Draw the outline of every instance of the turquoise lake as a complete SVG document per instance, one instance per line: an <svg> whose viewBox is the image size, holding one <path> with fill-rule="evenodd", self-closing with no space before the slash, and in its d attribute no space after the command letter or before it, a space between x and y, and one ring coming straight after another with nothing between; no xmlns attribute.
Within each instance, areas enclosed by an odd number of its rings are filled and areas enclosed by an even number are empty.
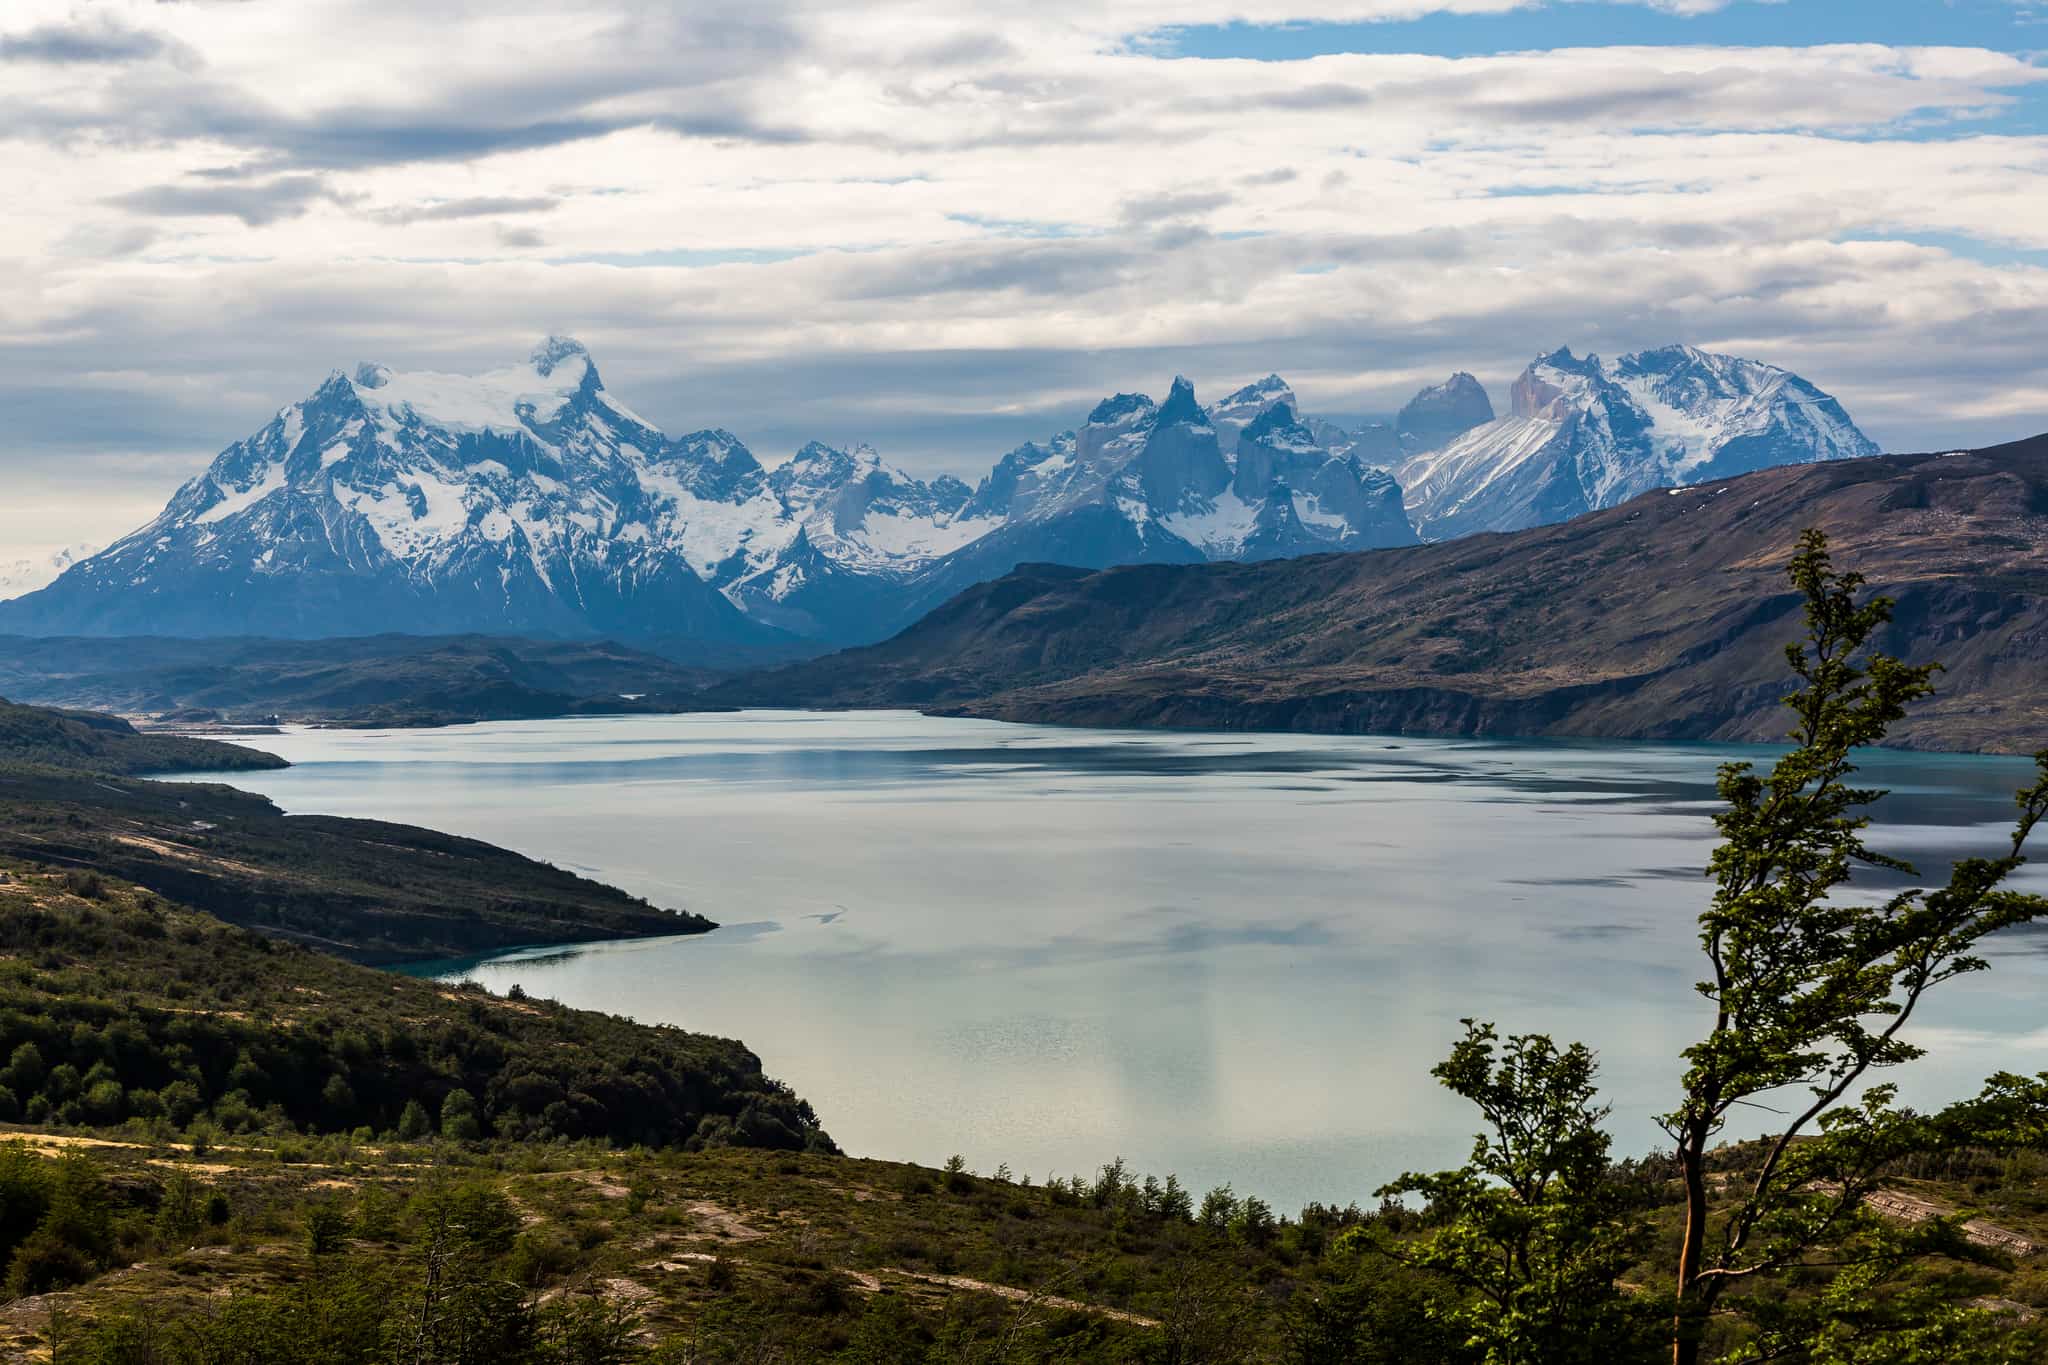
<svg viewBox="0 0 2048 1365"><path fill-rule="evenodd" d="M803 1096L850 1153L937 1164L957 1152L976 1170L1072 1174L1121 1155L1135 1170L1257 1193L1290 1211L1310 1199L1363 1202L1401 1170L1455 1165L1469 1148L1474 1117L1428 1076L1468 1014L1596 1047L1622 1151L1656 1144L1652 1115L1671 1104L1677 1053L1703 1026L1694 917L1705 902L1715 765L1768 752L1716 746L1539 743L1053 729L890 713L752 713L508 723L408 731L297 730L260 741L298 766L234 778L293 812L377 816L484 838L720 921L713 934L582 947L539 947L445 970L574 1004L741 1038ZM1993 946L1994 970L1954 985L1915 1026L1932 1056L1906 1074L1905 1099L1923 1106L1963 1096L1994 1070L2048 1070L2048 935L2018 933ZM1872 753L1866 775L1892 790L1873 842L1945 872L1945 859L1993 847L2030 765L2017 759Z"/></svg>

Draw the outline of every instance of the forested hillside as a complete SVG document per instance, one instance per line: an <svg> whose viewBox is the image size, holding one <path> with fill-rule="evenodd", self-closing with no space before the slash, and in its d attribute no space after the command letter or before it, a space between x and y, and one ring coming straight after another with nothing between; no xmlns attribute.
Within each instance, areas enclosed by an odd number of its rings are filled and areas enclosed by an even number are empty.
<svg viewBox="0 0 2048 1365"><path fill-rule="evenodd" d="M535 1001L497 999L364 967L248 932L97 872L44 873L13 863L0 884L0 1121L105 1126L136 1118L187 1131L197 1121L229 1133L258 1128L319 1132L448 1132L471 1137L586 1138L651 1147L736 1143L796 1149L831 1147L805 1105L762 1075L760 1060L738 1043Z"/></svg>

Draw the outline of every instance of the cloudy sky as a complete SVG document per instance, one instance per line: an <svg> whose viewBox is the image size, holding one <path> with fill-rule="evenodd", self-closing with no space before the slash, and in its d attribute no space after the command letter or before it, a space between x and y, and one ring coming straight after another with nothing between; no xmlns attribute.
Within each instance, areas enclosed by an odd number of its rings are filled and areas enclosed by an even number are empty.
<svg viewBox="0 0 2048 1365"><path fill-rule="evenodd" d="M8 0L0 9L0 151L7 188L0 279L0 560L131 530L214 452L357 360L456 370L503 364L551 330L584 339L614 392L668 430L729 426L771 462L808 438L870 441L907 468L975 476L1015 442L1074 423L1096 396L1189 374L1206 395L1277 369L1319 413L1380 413L1456 367L1475 371L1497 394L1533 354L1563 344L1604 354L1682 340L1785 364L1830 390L1891 450L1984 443L2048 426L2048 0L1042 0L986 6L923 0L774 0L694 5L605 0Z"/></svg>

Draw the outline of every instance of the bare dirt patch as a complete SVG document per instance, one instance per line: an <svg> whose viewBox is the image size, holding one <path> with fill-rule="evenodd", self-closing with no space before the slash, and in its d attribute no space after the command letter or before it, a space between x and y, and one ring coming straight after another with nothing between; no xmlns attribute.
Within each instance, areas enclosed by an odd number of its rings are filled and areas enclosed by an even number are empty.
<svg viewBox="0 0 2048 1365"><path fill-rule="evenodd" d="M683 1204L683 1209L714 1235L736 1241L761 1240L769 1234L747 1222L737 1214L715 1203L700 1200Z"/></svg>
<svg viewBox="0 0 2048 1365"><path fill-rule="evenodd" d="M1015 1303L1039 1305L1059 1310L1084 1313L1136 1326L1155 1329L1161 1326L1160 1321L1126 1311L1087 1303L1059 1296L1038 1293L1011 1286L995 1284L960 1276L945 1276L890 1268L883 1273L907 1280L939 1287L987 1294Z"/></svg>

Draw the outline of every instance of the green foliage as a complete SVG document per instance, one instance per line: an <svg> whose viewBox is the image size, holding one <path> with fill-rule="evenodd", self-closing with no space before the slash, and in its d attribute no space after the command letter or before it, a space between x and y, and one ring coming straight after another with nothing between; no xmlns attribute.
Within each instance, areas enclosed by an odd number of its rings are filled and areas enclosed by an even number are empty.
<svg viewBox="0 0 2048 1365"><path fill-rule="evenodd" d="M315 1257L330 1255L344 1248L353 1230L348 1212L339 1202L330 1200L313 1204L306 1213L307 1250Z"/></svg>
<svg viewBox="0 0 2048 1365"><path fill-rule="evenodd" d="M1224 1231L1238 1217L1241 1206L1229 1183L1210 1190L1203 1198L1197 1217L1198 1222L1204 1227L1212 1231Z"/></svg>
<svg viewBox="0 0 2048 1365"><path fill-rule="evenodd" d="M21 1200L22 1217L8 1219L10 1233L25 1228L26 1234L10 1250L5 1282L10 1297L40 1294L86 1282L109 1264L114 1244L112 1214L106 1185L94 1163L82 1154L73 1152L52 1163L30 1159L18 1144L9 1144L5 1174L0 1176L0 1187L9 1197L10 1213L15 1199Z"/></svg>
<svg viewBox="0 0 2048 1365"><path fill-rule="evenodd" d="M1380 1241L1379 1250L1464 1291L1438 1300L1431 1309L1456 1328L1487 1365L1537 1362L1592 1365L1649 1345L1655 1306L1620 1291L1616 1282L1644 1248L1647 1230L1625 1217L1622 1194L1610 1179L1609 1140L1601 1125L1609 1111L1597 1102L1595 1057L1580 1044L1560 1050L1542 1034L1500 1039L1492 1026L1466 1020L1466 1035L1432 1074L1479 1109L1489 1128L1477 1137L1469 1165L1440 1175L1407 1175L1380 1191L1383 1196L1416 1195L1425 1200L1435 1227L1417 1239Z"/></svg>
<svg viewBox="0 0 2048 1365"><path fill-rule="evenodd" d="M453 1141L475 1141L482 1135L474 1097L466 1090L458 1088L448 1091L441 1108L441 1133Z"/></svg>
<svg viewBox="0 0 2048 1365"><path fill-rule="evenodd" d="M1450 1284L1378 1259L1367 1267L1359 1267L1333 1285L1319 1287L1300 1294L1293 1303L1286 1327L1286 1365L1473 1365L1481 1359L1454 1315L1460 1292Z"/></svg>
<svg viewBox="0 0 2048 1365"><path fill-rule="evenodd" d="M425 1108L417 1098L408 1099L401 1113L396 1130L398 1137L406 1141L416 1141L432 1133L432 1123Z"/></svg>
<svg viewBox="0 0 2048 1365"><path fill-rule="evenodd" d="M199 1184L187 1172L179 1171L170 1176L157 1211L155 1221L157 1235L166 1245L174 1247L190 1245L208 1223L205 1197Z"/></svg>
<svg viewBox="0 0 2048 1365"><path fill-rule="evenodd" d="M280 1288L237 1294L215 1310L174 1315L122 1312L53 1324L59 1365L211 1365L215 1362L277 1362L281 1365L386 1365L619 1365L647 1357L633 1313L598 1296L557 1296L549 1303L507 1273L520 1217L501 1192L485 1184L436 1182L414 1195L403 1213L404 1248L398 1257L350 1252L351 1219L341 1203L328 1197L311 1202L303 1211L314 1274ZM16 1293L37 1292L90 1278L96 1262L76 1220L59 1227L78 1191L105 1190L88 1168L65 1162L49 1175L53 1196L49 1217L16 1256L9 1287ZM167 1187L160 1217L184 1228L199 1203L179 1177ZM391 1232L402 1225L385 1210Z"/></svg>
<svg viewBox="0 0 2048 1365"><path fill-rule="evenodd" d="M0 1268L11 1260L16 1250L43 1224L51 1203L51 1181L47 1162L34 1158L22 1142L12 1141L0 1145Z"/></svg>
<svg viewBox="0 0 2048 1365"><path fill-rule="evenodd" d="M262 931L313 943L358 960L387 963L458 957L519 944L699 932L715 927L701 916L661 910L638 897L482 842L397 824L316 816L287 817L265 798L229 787L144 780L121 774L282 766L245 746L138 734L117 719L0 704L0 856L51 869L73 897L103 903L128 884L144 885L177 902Z"/></svg>

